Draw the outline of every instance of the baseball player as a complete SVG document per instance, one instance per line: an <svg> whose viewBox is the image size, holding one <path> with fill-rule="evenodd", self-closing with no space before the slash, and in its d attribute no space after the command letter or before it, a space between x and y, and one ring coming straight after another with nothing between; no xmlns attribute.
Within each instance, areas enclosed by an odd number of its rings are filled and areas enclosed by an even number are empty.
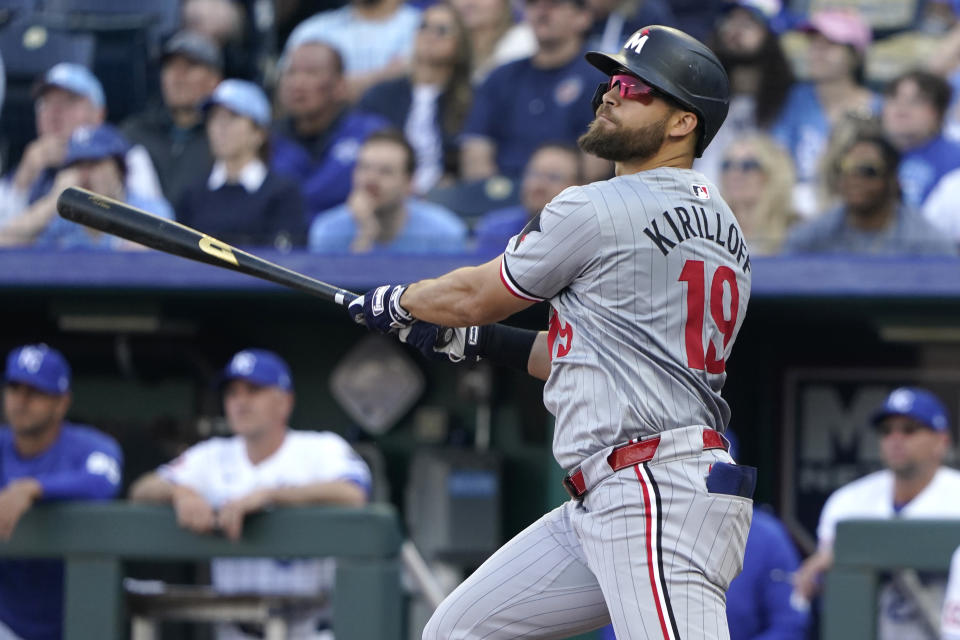
<svg viewBox="0 0 960 640"><path fill-rule="evenodd" d="M952 558L947 589L942 614L942 640L960 640L960 547L958 547Z"/></svg>
<svg viewBox="0 0 960 640"><path fill-rule="evenodd" d="M246 349L235 354L224 371L224 404L227 421L235 435L230 438L213 438L193 446L175 460L138 480L131 489L130 500L173 503L180 525L198 533L209 533L218 528L233 540L241 537L244 517L274 505L336 504L358 506L365 504L371 481L367 465L340 436L330 432L291 431L286 424L293 407L292 379L286 363L275 353L259 349ZM211 569L213 585L220 591L229 592L313 595L331 587L334 567L329 559L290 560L247 558L214 560ZM310 610L289 616L290 638L297 640L317 640L331 636L323 631L328 622L324 611ZM263 630L222 624L216 636L221 640L245 640Z"/></svg>
<svg viewBox="0 0 960 640"><path fill-rule="evenodd" d="M482 358L524 370L546 381L543 400L556 419L553 455L567 473L564 484L573 498L535 522L492 556L442 603L425 628L424 639L563 638L612 623L620 640L728 638L723 592L740 569L751 516L755 469L734 465L723 436L730 412L720 394L727 362L746 311L751 282L750 255L734 216L711 183L689 168L723 123L728 107L728 81L721 64L708 48L679 30L655 25L635 32L617 54L587 53L587 60L609 77L594 94L595 118L579 141L582 150L615 162L616 178L562 191L511 241L503 255L483 265L459 269L435 279L375 288L351 303L353 318L382 333L393 332L432 356L440 325L447 327L439 354L454 360ZM551 307L548 331L535 332L492 324L544 299Z"/></svg>
<svg viewBox="0 0 960 640"><path fill-rule="evenodd" d="M45 344L30 344L13 349L8 356L4 377L3 406L8 423L0 427L0 540L8 541L24 514L38 503L72 500L107 500L115 497L120 489L123 459L119 445L113 438L89 426L72 423L64 419L72 401L70 367L61 353ZM0 640L58 640L63 636L64 566L60 559L34 559L4 558L0 561Z"/></svg>
<svg viewBox="0 0 960 640"><path fill-rule="evenodd" d="M949 451L949 431L946 410L938 398L926 389L902 386L892 391L872 417L873 426L880 432L880 447L886 468L867 475L837 489L827 500L821 512L817 530L818 548L801 566L794 578L794 589L797 595L809 601L820 591L822 574L833 565L833 546L838 522L851 519L960 519L960 472L945 465L944 460ZM894 580L884 581L879 594L878 638L886 640L926 640L934 635L925 602L935 602L935 609L939 611L945 586L941 575L921 575L922 583L914 586L904 582L903 576L894 576Z"/></svg>

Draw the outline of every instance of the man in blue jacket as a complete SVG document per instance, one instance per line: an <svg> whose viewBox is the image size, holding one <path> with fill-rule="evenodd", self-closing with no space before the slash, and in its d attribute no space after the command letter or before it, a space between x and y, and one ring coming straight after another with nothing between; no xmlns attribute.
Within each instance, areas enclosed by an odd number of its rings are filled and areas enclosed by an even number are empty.
<svg viewBox="0 0 960 640"><path fill-rule="evenodd" d="M70 402L70 368L62 354L44 344L17 347L8 356L4 381L4 410L8 423L0 428L0 540L10 539L23 515L36 503L61 500L106 500L117 495L121 482L122 455L118 444L111 438L93 428L64 421ZM62 636L63 600L63 563L58 560L2 559L0 563L0 636L6 640L59 640Z"/></svg>

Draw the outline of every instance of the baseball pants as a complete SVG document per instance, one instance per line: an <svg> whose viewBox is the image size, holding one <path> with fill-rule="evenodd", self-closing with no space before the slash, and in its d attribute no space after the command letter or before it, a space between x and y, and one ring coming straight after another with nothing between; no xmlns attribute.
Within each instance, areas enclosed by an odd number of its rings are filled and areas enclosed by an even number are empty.
<svg viewBox="0 0 960 640"><path fill-rule="evenodd" d="M724 595L731 580L740 572L752 513L752 499L706 489L715 462L733 463L724 449L702 450L702 427L689 427L664 433L653 459L601 477L581 500L571 500L543 516L500 549L443 601L424 629L423 640L502 640L518 638L564 638L601 627L612 621L618 640L728 640Z"/></svg>

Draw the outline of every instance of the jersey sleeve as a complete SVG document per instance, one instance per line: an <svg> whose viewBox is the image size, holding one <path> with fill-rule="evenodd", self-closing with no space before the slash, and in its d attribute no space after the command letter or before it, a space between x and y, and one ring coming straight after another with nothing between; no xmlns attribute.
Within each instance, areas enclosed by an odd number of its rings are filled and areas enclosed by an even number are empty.
<svg viewBox="0 0 960 640"><path fill-rule="evenodd" d="M79 499L84 500L100 500L113 498L118 494L122 477L123 456L119 446L113 439L103 434L92 434L74 443L75 448L69 456L70 464L50 473L39 474L35 478L43 488L43 500Z"/></svg>
<svg viewBox="0 0 960 640"><path fill-rule="evenodd" d="M594 205L583 188L571 187L561 193L533 218L519 234L510 239L501 263L501 279L510 292L518 297L535 302L552 298L584 272L601 253L601 232Z"/></svg>
<svg viewBox="0 0 960 640"><path fill-rule="evenodd" d="M211 474L218 466L215 461L218 439L213 439L196 444L191 447L174 460L158 468L157 473L164 479L173 484L181 485L199 490L210 485L212 479Z"/></svg>
<svg viewBox="0 0 960 640"><path fill-rule="evenodd" d="M361 486L368 493L372 488L371 476L368 466L355 450L340 436L331 432L324 433L312 434L302 451L302 455L310 461L311 481L316 482L349 481Z"/></svg>

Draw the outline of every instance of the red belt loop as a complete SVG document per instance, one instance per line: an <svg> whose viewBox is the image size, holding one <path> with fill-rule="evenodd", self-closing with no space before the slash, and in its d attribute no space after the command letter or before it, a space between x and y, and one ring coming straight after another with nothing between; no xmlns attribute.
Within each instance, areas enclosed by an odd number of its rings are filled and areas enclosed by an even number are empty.
<svg viewBox="0 0 960 640"><path fill-rule="evenodd" d="M607 458L610 468L614 471L646 462L653 458L661 440L660 435L617 447ZM579 467L564 477L562 482L565 489L572 498L580 500L587 491L582 471ZM703 450L723 448L728 451L729 445L725 437L718 431L706 428L703 432Z"/></svg>

